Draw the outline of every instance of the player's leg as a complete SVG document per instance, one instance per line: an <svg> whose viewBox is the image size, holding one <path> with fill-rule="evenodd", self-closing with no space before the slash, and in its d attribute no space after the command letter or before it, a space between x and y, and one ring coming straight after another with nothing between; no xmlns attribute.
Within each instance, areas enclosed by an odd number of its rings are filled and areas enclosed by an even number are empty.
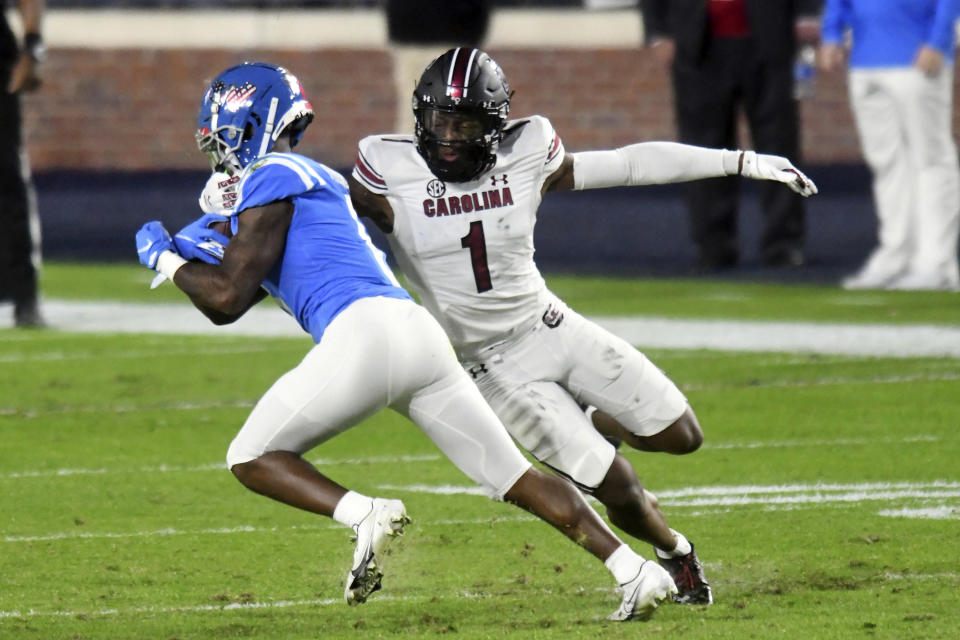
<svg viewBox="0 0 960 640"><path fill-rule="evenodd" d="M545 349L566 362L565 383L577 400L605 408L608 413L594 412L593 419L605 420L611 431L636 448L685 454L699 447L702 441L702 432L683 395L669 379L642 354L624 341L566 308L564 324L555 331L542 334ZM592 488L594 495L607 507L610 520L629 533L654 545L661 563L670 571L680 591L677 602L707 604L712 603L712 594L692 544L682 535L668 527L655 497L644 489L631 466L620 456L603 457L604 447L613 447L588 424L572 430L563 445L543 461L581 484ZM570 401L564 411L566 415L558 424L576 425L587 420L578 403ZM583 464L584 456L610 460L607 464ZM562 431L565 427L553 427L553 431Z"/></svg>
<svg viewBox="0 0 960 640"><path fill-rule="evenodd" d="M611 617L619 620L644 619L650 616L661 601L676 590L668 573L637 555L614 534L571 484L533 468L516 447L489 405L453 357L441 328L429 316L417 335L424 337L434 333L437 353L429 353L430 345L422 342L418 352L428 354L431 362L441 362L445 353L449 355L449 369L434 382L415 393L407 401L396 401L392 406L410 416L459 469L486 489L491 497L513 503L541 518L603 562L621 585L624 595L621 606Z"/></svg>
<svg viewBox="0 0 960 640"><path fill-rule="evenodd" d="M312 349L298 366L280 378L261 399L230 446L227 459L232 472L249 489L292 506L330 517L352 528L358 537L352 565L346 579L345 598L348 604L359 604L380 587L383 571L384 550L391 539L400 534L409 519L401 501L369 497L346 489L322 473L302 457L305 452L362 420L387 404L390 389L389 362L385 357L387 345L379 326L388 315L377 298L369 298L354 303L340 314L328 327L321 342Z"/></svg>
<svg viewBox="0 0 960 640"><path fill-rule="evenodd" d="M490 408L462 370L457 370L460 382L433 393L421 394L410 403L410 415L456 465L495 497L517 505L545 521L603 562L619 584L622 592L621 606L609 618L617 620L648 619L664 599L677 592L672 576L660 566L641 557L614 534L571 484L533 468L514 445Z"/></svg>
<svg viewBox="0 0 960 640"><path fill-rule="evenodd" d="M611 415L599 409L592 412L590 417L593 425L600 433L625 443L634 449L651 452L662 452L680 455L694 452L702 445L703 433L695 414L688 405L681 416L660 431L648 436L637 435L626 428Z"/></svg>
<svg viewBox="0 0 960 640"><path fill-rule="evenodd" d="M534 470L513 442L494 412L456 360L439 325L424 310L422 326L418 327L416 344L412 345L407 367L421 371L432 365L437 368L432 381L406 399L399 399L390 405L408 415L458 468L486 490L492 498L510 501L544 519L599 558L604 559L622 544L586 503L576 490L563 481Z"/></svg>
<svg viewBox="0 0 960 640"><path fill-rule="evenodd" d="M672 550L676 548L678 540L668 525L664 516L650 492L646 491L632 466L621 454L615 454L609 468L598 486L592 489L592 495L606 507L608 516L612 523L632 536L645 541L661 550Z"/></svg>
<svg viewBox="0 0 960 640"><path fill-rule="evenodd" d="M231 445L227 457L228 464L235 475L249 489L295 507L331 517L338 502L346 493L346 489L328 478L303 458L302 454L385 406L385 391L373 380L365 379L363 385L356 384L371 366L362 341L351 347L352 340L339 340L343 337L338 317L330 326L322 341L307 354L298 366L278 379L259 401Z"/></svg>
<svg viewBox="0 0 960 640"><path fill-rule="evenodd" d="M495 415L466 375L458 369L451 372L456 377L453 383L426 389L411 400L408 410L409 415L457 467L486 490L491 497L514 503L545 520L601 560L606 559L622 544L570 484L534 469L515 446Z"/></svg>
<svg viewBox="0 0 960 640"><path fill-rule="evenodd" d="M519 386L508 383L498 389L487 376L482 376L482 385L499 416L511 416L512 424L523 426L519 431L529 443L536 443L531 452L550 468L586 493L590 493L604 505L612 522L632 536L650 543L655 547L658 559L692 555L692 547L683 535L669 528L654 496L645 490L633 469L589 423L577 404L564 389L552 382L532 382ZM695 603L709 603L709 586L701 570L698 574L700 581L695 587L700 596ZM695 602L688 597L692 587L676 579L671 571L671 576L677 585L685 585L687 591L674 598L684 602ZM499 367L494 366L492 377L497 377Z"/></svg>
<svg viewBox="0 0 960 640"><path fill-rule="evenodd" d="M564 324L556 331L544 334L544 349L562 356L565 369L561 378L564 386L577 401L597 408L590 414L593 425L603 434L617 439L639 450L677 454L693 453L703 443L703 431L684 395L671 380L642 353L625 341L566 307Z"/></svg>

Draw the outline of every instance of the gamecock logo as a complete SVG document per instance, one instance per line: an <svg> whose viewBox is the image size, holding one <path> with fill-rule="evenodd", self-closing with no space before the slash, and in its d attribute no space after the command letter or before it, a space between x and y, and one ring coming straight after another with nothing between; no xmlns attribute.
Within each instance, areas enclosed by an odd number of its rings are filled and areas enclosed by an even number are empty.
<svg viewBox="0 0 960 640"><path fill-rule="evenodd" d="M562 311L553 307L553 305L548 305L548 306L542 317L543 324L552 329L558 327L562 322L564 318Z"/></svg>

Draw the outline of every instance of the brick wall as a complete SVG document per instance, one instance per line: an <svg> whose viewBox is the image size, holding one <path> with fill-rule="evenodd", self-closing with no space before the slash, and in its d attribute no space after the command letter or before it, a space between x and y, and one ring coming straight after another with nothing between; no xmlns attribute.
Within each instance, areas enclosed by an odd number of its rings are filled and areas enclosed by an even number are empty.
<svg viewBox="0 0 960 640"><path fill-rule="evenodd" d="M245 59L268 60L288 67L302 79L318 115L300 150L339 168L352 165L357 140L367 134L387 132L393 127L394 100L390 54L384 49L322 49L317 51L128 49L56 49L45 66L44 89L25 98L26 132L34 172L57 169L138 170L165 168L198 168L205 164L193 142L196 108L208 80L222 69ZM653 66L652 59L633 49L530 49L490 48L491 54L502 64L516 92L512 115L543 114L552 119L569 151L604 148L643 140L675 138L668 77ZM847 101L843 74L818 77L817 96L802 106L805 164L855 163L861 160Z"/></svg>

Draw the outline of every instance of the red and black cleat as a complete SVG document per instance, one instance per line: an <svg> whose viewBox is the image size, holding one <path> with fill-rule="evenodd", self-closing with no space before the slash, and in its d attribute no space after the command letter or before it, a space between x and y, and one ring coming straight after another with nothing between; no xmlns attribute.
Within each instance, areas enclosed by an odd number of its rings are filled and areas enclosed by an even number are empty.
<svg viewBox="0 0 960 640"><path fill-rule="evenodd" d="M713 601L712 590L704 574L702 566L696 554L694 546L691 542L691 552L685 555L673 558L663 558L658 556L659 564L666 569L673 579L679 592L672 596L675 603L688 604L710 605Z"/></svg>

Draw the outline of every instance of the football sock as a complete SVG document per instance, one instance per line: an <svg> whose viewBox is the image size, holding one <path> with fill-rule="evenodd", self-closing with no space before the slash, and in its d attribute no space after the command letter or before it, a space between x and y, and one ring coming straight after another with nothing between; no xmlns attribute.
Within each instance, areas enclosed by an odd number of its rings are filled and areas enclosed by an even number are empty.
<svg viewBox="0 0 960 640"><path fill-rule="evenodd" d="M334 520L352 528L358 525L371 511L373 507L373 500L369 497L352 491L348 491L337 504L332 516Z"/></svg>
<svg viewBox="0 0 960 640"><path fill-rule="evenodd" d="M673 550L665 551L658 548L656 549L656 553L659 557L667 559L668 558L678 557L686 555L692 551L692 546L685 536L675 530L671 529L671 532L676 536L677 544Z"/></svg>
<svg viewBox="0 0 960 640"><path fill-rule="evenodd" d="M622 585L636 578L645 560L635 552L627 544L622 544L605 560L604 564L611 572L615 578L618 584Z"/></svg>

